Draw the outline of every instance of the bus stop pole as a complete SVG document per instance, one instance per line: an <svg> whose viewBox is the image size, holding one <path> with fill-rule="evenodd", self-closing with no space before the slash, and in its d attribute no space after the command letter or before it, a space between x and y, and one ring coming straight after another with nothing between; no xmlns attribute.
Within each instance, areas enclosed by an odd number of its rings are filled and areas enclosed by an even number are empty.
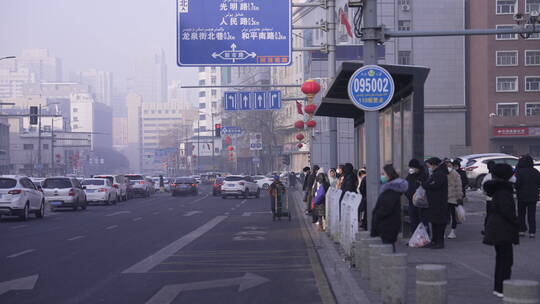
<svg viewBox="0 0 540 304"><path fill-rule="evenodd" d="M366 136L366 145L367 197L367 209L368 229L370 229L372 212L377 199L380 179L380 162L379 115L379 111L365 111L365 116L366 128L365 132ZM377 0L364 0L364 24L366 28L373 28L377 27ZM377 65L377 40L373 37L365 37L364 44L364 65Z"/></svg>
<svg viewBox="0 0 540 304"><path fill-rule="evenodd" d="M327 13L326 19L328 31L327 34L328 60L328 72L329 82L333 81L336 76L336 13L335 8L336 4L336 0L327 0L326 15ZM328 121L329 125L329 159L328 168L337 167L338 163L338 152L337 129L337 117L330 117Z"/></svg>

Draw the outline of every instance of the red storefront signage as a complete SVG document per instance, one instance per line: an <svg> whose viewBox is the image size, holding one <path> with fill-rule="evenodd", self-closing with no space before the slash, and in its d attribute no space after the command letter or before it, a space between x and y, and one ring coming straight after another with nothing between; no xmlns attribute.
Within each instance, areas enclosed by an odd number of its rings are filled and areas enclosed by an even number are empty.
<svg viewBox="0 0 540 304"><path fill-rule="evenodd" d="M494 135L497 136L505 137L520 136L528 136L529 134L529 128L527 127L509 127L505 128L494 128Z"/></svg>

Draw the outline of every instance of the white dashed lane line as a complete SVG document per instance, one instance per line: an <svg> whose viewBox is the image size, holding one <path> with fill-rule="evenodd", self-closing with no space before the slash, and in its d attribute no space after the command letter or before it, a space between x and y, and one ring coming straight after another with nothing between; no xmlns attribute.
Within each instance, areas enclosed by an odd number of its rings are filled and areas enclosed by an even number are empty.
<svg viewBox="0 0 540 304"><path fill-rule="evenodd" d="M157 211L152 213L153 215L157 215L161 213Z"/></svg>
<svg viewBox="0 0 540 304"><path fill-rule="evenodd" d="M35 251L35 249L30 249L17 253L7 256L7 258L13 258L21 256L25 254L27 254Z"/></svg>
<svg viewBox="0 0 540 304"><path fill-rule="evenodd" d="M69 241L73 241L84 238L86 236L79 236L81 235L73 237L69 239L67 240Z"/></svg>
<svg viewBox="0 0 540 304"><path fill-rule="evenodd" d="M138 218L134 218L133 221L136 221L134 222L142 220L144 218L140 217L136 217Z"/></svg>
<svg viewBox="0 0 540 304"><path fill-rule="evenodd" d="M28 226L26 225L18 225L10 228L13 229L18 229L23 228Z"/></svg>
<svg viewBox="0 0 540 304"><path fill-rule="evenodd" d="M111 230L119 227L117 226L119 225L111 225L113 226L109 226L104 229L106 230Z"/></svg>

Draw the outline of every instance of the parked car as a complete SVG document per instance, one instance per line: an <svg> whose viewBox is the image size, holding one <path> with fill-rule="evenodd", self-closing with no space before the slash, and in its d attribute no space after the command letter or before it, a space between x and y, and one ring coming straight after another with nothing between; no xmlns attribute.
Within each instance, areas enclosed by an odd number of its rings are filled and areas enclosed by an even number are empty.
<svg viewBox="0 0 540 304"><path fill-rule="evenodd" d="M214 182L212 186L212 192L213 196L217 196L221 194L221 188L223 184L224 178L220 177L217 177Z"/></svg>
<svg viewBox="0 0 540 304"><path fill-rule="evenodd" d="M132 197L136 196L149 197L151 192L150 191L151 184L147 182L146 178L142 175L138 174L126 174L125 177L129 180L131 187L130 186Z"/></svg>
<svg viewBox="0 0 540 304"><path fill-rule="evenodd" d="M17 216L22 220L27 220L30 213L34 213L37 218L43 218L45 214L45 201L41 188L36 186L28 177L22 176L14 176L4 175L0 177L0 215Z"/></svg>
<svg viewBox="0 0 540 304"><path fill-rule="evenodd" d="M259 188L266 190L268 189L273 182L273 177L269 177L262 175L255 175L257 176L253 176L253 180L258 184Z"/></svg>
<svg viewBox="0 0 540 304"><path fill-rule="evenodd" d="M198 183L201 183L201 175L192 175L191 177L195 179Z"/></svg>
<svg viewBox="0 0 540 304"><path fill-rule="evenodd" d="M43 183L43 181L46 179L44 178L40 178L30 177L30 179L34 184L37 188L38 186L41 187Z"/></svg>
<svg viewBox="0 0 540 304"><path fill-rule="evenodd" d="M221 188L221 192L222 198L226 198L228 196L233 196L237 197L242 196L246 199L250 194L258 198L260 197L260 189L256 182L249 176L236 175L226 176Z"/></svg>
<svg viewBox="0 0 540 304"><path fill-rule="evenodd" d="M118 175L96 175L92 177L95 178L105 178L111 181L113 188L115 188L116 194L118 196L119 200L126 201L128 198L128 182L125 176L120 174L116 174Z"/></svg>
<svg viewBox="0 0 540 304"><path fill-rule="evenodd" d="M195 178L189 177L178 177L174 179L174 180L171 184L171 190L172 196L175 196L181 193L185 193L198 194L198 183Z"/></svg>
<svg viewBox="0 0 540 304"><path fill-rule="evenodd" d="M496 163L505 163L510 165L515 168L518 162L518 158L510 155L506 155L504 156L495 156L478 158L472 159L468 161L468 165L465 169L466 174L469 181L469 185L472 185L473 187L480 188L484 178L489 172L487 167L487 163L492 160Z"/></svg>
<svg viewBox="0 0 540 304"><path fill-rule="evenodd" d="M58 208L69 207L76 211L79 207L84 210L87 208L87 204L86 195L83 187L77 179L73 177L51 177L45 179L42 187L46 203L50 205L51 211L54 211Z"/></svg>
<svg viewBox="0 0 540 304"><path fill-rule="evenodd" d="M83 180L82 185L86 188L84 189L88 202L92 202L110 204L115 204L121 199L117 191L118 189L114 187L110 179L106 178L92 178Z"/></svg>
<svg viewBox="0 0 540 304"><path fill-rule="evenodd" d="M464 168L469 167L469 164L473 164L476 159L487 157L499 157L510 156L510 155L503 153L485 153L481 154L474 154L457 157L457 158L461 160L461 167Z"/></svg>

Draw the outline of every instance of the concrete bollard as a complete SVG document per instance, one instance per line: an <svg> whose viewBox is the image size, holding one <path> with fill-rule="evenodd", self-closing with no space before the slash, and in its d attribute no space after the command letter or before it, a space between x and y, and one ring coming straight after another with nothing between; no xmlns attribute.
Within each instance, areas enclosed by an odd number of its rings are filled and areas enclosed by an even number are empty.
<svg viewBox="0 0 540 304"><path fill-rule="evenodd" d="M447 304L447 268L443 265L425 264L416 266L416 304Z"/></svg>
<svg viewBox="0 0 540 304"><path fill-rule="evenodd" d="M381 291L381 264L380 262L381 258L381 254L388 253L392 253L393 249L392 245L388 244L370 244L369 247L369 286L372 290L377 291Z"/></svg>
<svg viewBox="0 0 540 304"><path fill-rule="evenodd" d="M352 244L352 247L351 251L352 255L351 260L351 266L355 266L353 267L358 268L360 267L360 255L361 239L370 237L370 235L369 231L361 231L356 233L355 238L355 239Z"/></svg>
<svg viewBox="0 0 540 304"><path fill-rule="evenodd" d="M504 294L503 303L508 304L512 303L513 304L536 304L540 303L539 287L539 283L535 281L523 280L507 280L503 282L503 292Z"/></svg>
<svg viewBox="0 0 540 304"><path fill-rule="evenodd" d="M381 278L381 288L382 304L403 304L407 302L407 253L393 253L391 254L381 254Z"/></svg>
<svg viewBox="0 0 540 304"><path fill-rule="evenodd" d="M368 231L360 231L356 233L355 240L359 242L362 239L366 238L370 238L370 232Z"/></svg>
<svg viewBox="0 0 540 304"><path fill-rule="evenodd" d="M368 279L369 277L369 245L374 244L380 244L382 243L380 238L374 238L368 237L370 238L361 239L358 250L358 258L356 258L360 261L356 264L359 269L361 273L361 278L364 279Z"/></svg>

